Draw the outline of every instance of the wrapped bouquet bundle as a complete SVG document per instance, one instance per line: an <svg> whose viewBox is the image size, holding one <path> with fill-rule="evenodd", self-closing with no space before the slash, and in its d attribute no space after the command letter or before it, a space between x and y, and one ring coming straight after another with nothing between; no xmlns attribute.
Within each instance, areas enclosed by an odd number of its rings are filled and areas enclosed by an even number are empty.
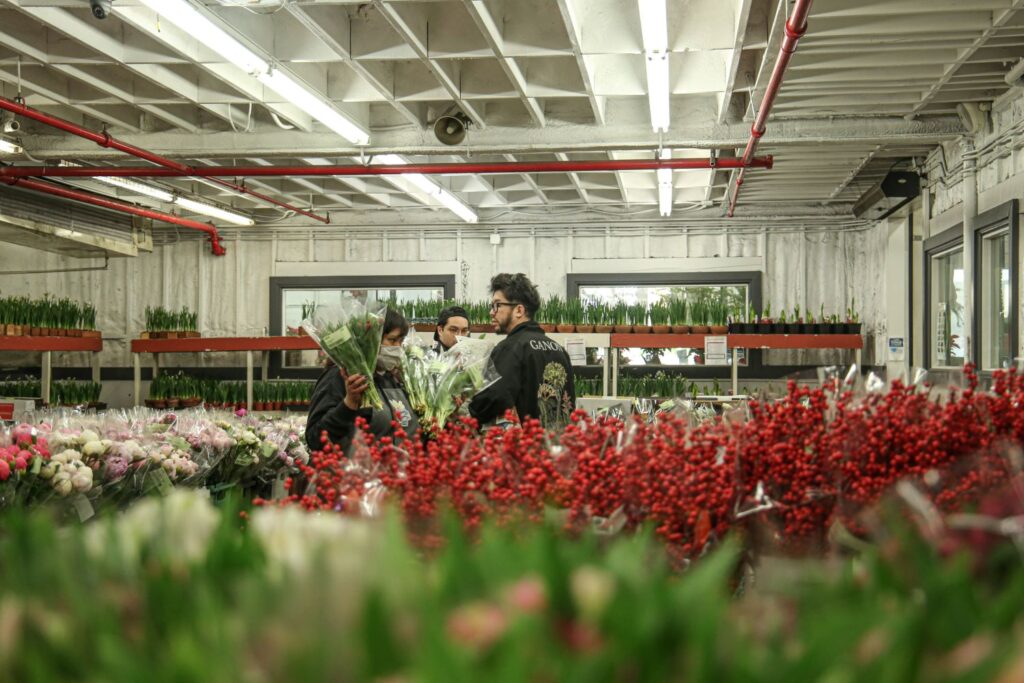
<svg viewBox="0 0 1024 683"><path fill-rule="evenodd" d="M310 317L302 322L302 327L318 344L333 362L350 374L362 374L372 379L381 342L383 324L386 306L375 302L363 302L353 297L347 296L337 305L317 307ZM372 380L363 396L361 408L383 408L383 402Z"/></svg>
<svg viewBox="0 0 1024 683"><path fill-rule="evenodd" d="M440 354L413 343L406 345L403 360L403 380L413 408L421 418L421 422L429 434L435 435L455 412L459 406L495 382L500 378L490 357L493 346L489 341L464 338L450 349Z"/></svg>

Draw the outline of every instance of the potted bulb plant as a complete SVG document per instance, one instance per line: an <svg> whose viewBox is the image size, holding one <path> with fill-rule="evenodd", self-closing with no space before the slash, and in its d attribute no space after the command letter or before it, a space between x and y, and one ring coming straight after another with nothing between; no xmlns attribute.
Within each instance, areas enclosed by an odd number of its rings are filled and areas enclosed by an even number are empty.
<svg viewBox="0 0 1024 683"><path fill-rule="evenodd" d="M671 332L675 334L686 334L690 333L690 329L688 317L688 308L686 299L680 296L675 296L670 298L668 303Z"/></svg>
<svg viewBox="0 0 1024 683"><path fill-rule="evenodd" d="M651 305L649 311L651 326L651 331L655 334L669 334L672 330L669 305L662 300Z"/></svg>

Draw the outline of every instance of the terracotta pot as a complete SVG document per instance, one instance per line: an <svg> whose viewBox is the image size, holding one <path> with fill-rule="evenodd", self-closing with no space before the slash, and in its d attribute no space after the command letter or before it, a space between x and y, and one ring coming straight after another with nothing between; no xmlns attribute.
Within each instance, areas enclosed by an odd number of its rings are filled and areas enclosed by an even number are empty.
<svg viewBox="0 0 1024 683"><path fill-rule="evenodd" d="M729 329L728 326L722 325L714 325L710 327L710 333L714 335L722 335L727 334Z"/></svg>
<svg viewBox="0 0 1024 683"><path fill-rule="evenodd" d="M586 334L593 333L595 329L594 325L587 324L583 325L576 325L576 332L582 334Z"/></svg>
<svg viewBox="0 0 1024 683"><path fill-rule="evenodd" d="M413 326L414 329L419 332L430 332L435 331L436 325L429 323L414 323Z"/></svg>
<svg viewBox="0 0 1024 683"><path fill-rule="evenodd" d="M167 406L167 401L162 399L155 399L153 403L152 407L159 409L165 409Z"/></svg>
<svg viewBox="0 0 1024 683"><path fill-rule="evenodd" d="M675 334L689 334L691 329L689 325L671 325L671 332Z"/></svg>
<svg viewBox="0 0 1024 683"><path fill-rule="evenodd" d="M21 325L8 324L6 327L6 332L7 336L23 336L23 328Z"/></svg>
<svg viewBox="0 0 1024 683"><path fill-rule="evenodd" d="M493 325L487 324L472 324L470 327L470 331L476 333L494 333L494 329Z"/></svg>
<svg viewBox="0 0 1024 683"><path fill-rule="evenodd" d="M170 331L165 333L164 332L166 340L167 339L175 339L179 338L179 333L176 331Z"/></svg>
<svg viewBox="0 0 1024 683"><path fill-rule="evenodd" d="M706 326L691 326L690 329L691 334L710 334L710 327Z"/></svg>
<svg viewBox="0 0 1024 683"><path fill-rule="evenodd" d="M97 330L83 330L80 335L84 338L101 338L101 332Z"/></svg>
<svg viewBox="0 0 1024 683"><path fill-rule="evenodd" d="M618 324L614 326L614 333L619 334L628 334L633 332L633 325L618 325Z"/></svg>
<svg viewBox="0 0 1024 683"><path fill-rule="evenodd" d="M180 399L176 398L170 398L172 399L167 399L166 404L167 408L173 409L179 407L180 403Z"/></svg>
<svg viewBox="0 0 1024 683"><path fill-rule="evenodd" d="M671 333L672 327L669 325L651 325L651 331L655 334L667 334Z"/></svg>
<svg viewBox="0 0 1024 683"><path fill-rule="evenodd" d="M556 330L558 333L567 334L572 333L576 331L575 325L569 324L560 324L556 326Z"/></svg>
<svg viewBox="0 0 1024 683"><path fill-rule="evenodd" d="M267 408L265 408L265 404L262 402L254 402L253 407L254 410L259 411L263 411Z"/></svg>
<svg viewBox="0 0 1024 683"><path fill-rule="evenodd" d="M31 327L29 331L29 335L32 336L42 336L42 328L36 327Z"/></svg>
<svg viewBox="0 0 1024 683"><path fill-rule="evenodd" d="M633 325L633 332L637 334L643 334L650 333L652 329L650 325Z"/></svg>
<svg viewBox="0 0 1024 683"><path fill-rule="evenodd" d="M611 334L614 330L614 326L610 325L594 325L594 333L605 334Z"/></svg>
<svg viewBox="0 0 1024 683"><path fill-rule="evenodd" d="M556 325L552 324L544 323L540 323L540 326L544 332L551 333L556 331Z"/></svg>

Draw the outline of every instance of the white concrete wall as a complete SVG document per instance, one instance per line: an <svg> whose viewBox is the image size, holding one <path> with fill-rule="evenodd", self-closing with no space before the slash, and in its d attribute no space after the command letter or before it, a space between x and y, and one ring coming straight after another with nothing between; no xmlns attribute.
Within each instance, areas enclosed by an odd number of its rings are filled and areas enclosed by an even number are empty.
<svg viewBox="0 0 1024 683"><path fill-rule="evenodd" d="M792 233L777 227L755 234L671 234L637 227L577 230L538 229L533 237L520 227L495 247L488 242L492 227L467 227L458 234L391 234L386 230L363 232L358 239L346 239L344 225L335 232L269 234L250 229L247 238L226 240L227 257L211 257L203 242L193 241L161 247L135 259L112 260L107 271L0 276L0 292L39 295L46 293L93 299L99 307L99 324L107 339L102 359L104 366L130 366L128 342L142 330L146 305L187 306L198 312L202 334L209 336L264 334L269 324L269 277L277 275L408 274L445 271L456 275L458 297L486 298L489 278L498 271L520 271L532 276L543 295L565 294L565 274L574 268L610 272L745 270L763 269L765 298L777 310L782 305L842 312L854 297L870 331L883 323L887 235L881 227L865 231ZM82 262L6 244L0 251L0 271L81 267ZM243 359L226 355L211 356L189 364L243 365ZM86 365L86 358L69 353L58 360L57 365ZM791 353L773 355L772 362L787 363L803 358Z"/></svg>

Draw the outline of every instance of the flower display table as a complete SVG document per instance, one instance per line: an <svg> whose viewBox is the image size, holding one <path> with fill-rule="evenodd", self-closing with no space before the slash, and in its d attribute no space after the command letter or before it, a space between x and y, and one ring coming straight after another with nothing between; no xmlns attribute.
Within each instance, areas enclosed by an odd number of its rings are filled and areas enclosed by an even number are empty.
<svg viewBox="0 0 1024 683"><path fill-rule="evenodd" d="M45 404L49 404L52 378L52 353L57 352L88 352L92 354L91 359L92 382L100 382L99 354L103 347L102 337L25 336L1 336L0 341L0 352L28 352L41 354L41 372L42 398Z"/></svg>

